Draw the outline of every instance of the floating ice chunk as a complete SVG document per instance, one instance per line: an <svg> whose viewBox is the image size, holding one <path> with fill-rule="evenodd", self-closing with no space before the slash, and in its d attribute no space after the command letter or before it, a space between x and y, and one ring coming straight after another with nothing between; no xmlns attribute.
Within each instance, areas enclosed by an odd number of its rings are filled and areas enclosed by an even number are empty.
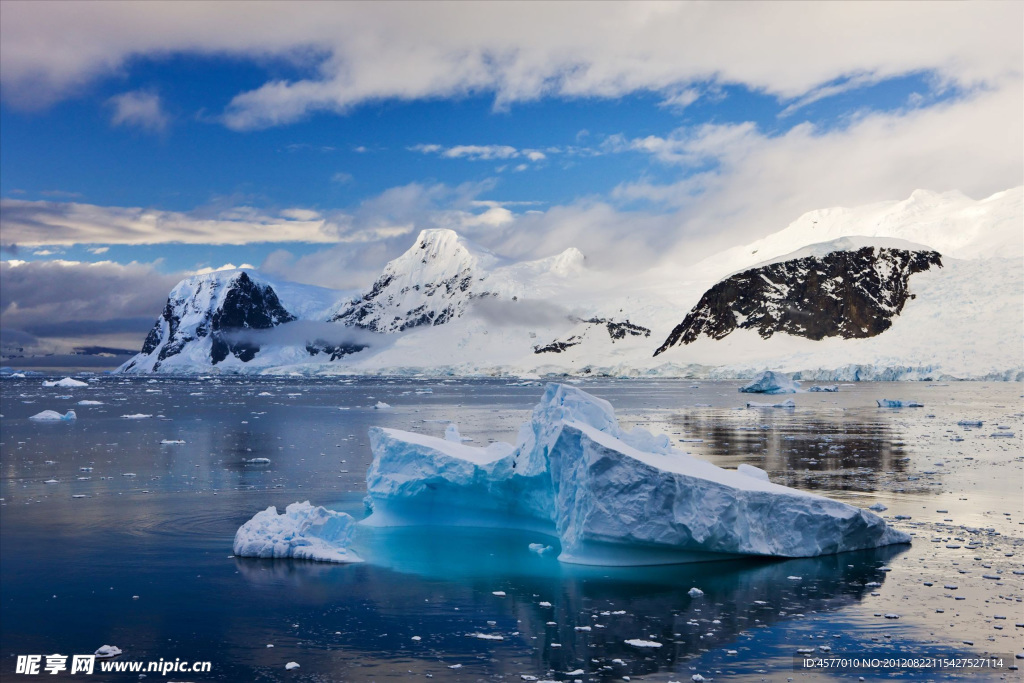
<svg viewBox="0 0 1024 683"><path fill-rule="evenodd" d="M839 391L839 385L815 385L809 388L809 392L826 392L833 393Z"/></svg>
<svg viewBox="0 0 1024 683"><path fill-rule="evenodd" d="M957 422L957 426L970 427L983 427L983 421L979 420L961 420Z"/></svg>
<svg viewBox="0 0 1024 683"><path fill-rule="evenodd" d="M551 550L553 547L538 543L529 543L529 550L538 554L538 555L542 555Z"/></svg>
<svg viewBox="0 0 1024 683"><path fill-rule="evenodd" d="M121 655L122 651L119 647L104 644L93 653L97 659L111 659Z"/></svg>
<svg viewBox="0 0 1024 683"><path fill-rule="evenodd" d="M121 418L126 419L144 419L151 418L153 414L147 414L137 413L135 414L126 414L121 416Z"/></svg>
<svg viewBox="0 0 1024 683"><path fill-rule="evenodd" d="M186 442L183 440L175 440L165 439L160 441L161 445L184 445Z"/></svg>
<svg viewBox="0 0 1024 683"><path fill-rule="evenodd" d="M391 405L382 401L378 401L375 405L374 408L378 410L387 410L392 408Z"/></svg>
<svg viewBox="0 0 1024 683"><path fill-rule="evenodd" d="M496 634L487 634L485 633L475 632L467 634L467 637L470 637L485 640L489 640L500 641L504 640L503 636Z"/></svg>
<svg viewBox="0 0 1024 683"><path fill-rule="evenodd" d="M881 503L876 503L872 505L867 509L877 512L883 512L887 510L887 506Z"/></svg>
<svg viewBox="0 0 1024 683"><path fill-rule="evenodd" d="M673 449L667 437L619 429L610 405L576 388L550 384L515 446L500 443L478 449L431 436L375 427L369 432L374 459L367 476L368 500L374 512L363 523L381 526L412 524L458 524L470 526L501 526L553 533L560 537L562 562L607 565L634 565L708 561L745 555L807 557L909 542L910 536L887 526L876 514L833 500L771 483L756 475L723 469Z"/></svg>
<svg viewBox="0 0 1024 683"><path fill-rule="evenodd" d="M696 587L692 587L688 592L688 594L691 598L695 598L700 597L704 595L704 591Z"/></svg>
<svg viewBox="0 0 1024 683"><path fill-rule="evenodd" d="M910 400L879 399L875 401L880 408L917 408L924 407L922 403L916 401Z"/></svg>
<svg viewBox="0 0 1024 683"><path fill-rule="evenodd" d="M264 457L255 457L250 459L244 460L244 464L255 465L266 465L271 463L271 459Z"/></svg>
<svg viewBox="0 0 1024 683"><path fill-rule="evenodd" d="M774 403L747 402L746 407L749 408L773 408L792 409L796 407L795 400L789 399L782 402Z"/></svg>
<svg viewBox="0 0 1024 683"><path fill-rule="evenodd" d="M361 558L348 548L355 522L351 516L312 505L307 501L288 505L283 514L278 514L274 505L260 512L239 528L235 535L233 551L237 557L292 558L341 563L360 562Z"/></svg>
<svg viewBox="0 0 1024 683"><path fill-rule="evenodd" d="M748 393L782 394L789 393L796 393L799 388L799 383L793 380L790 376L769 371L765 371L762 375L753 381L739 388L739 392Z"/></svg>
<svg viewBox="0 0 1024 683"><path fill-rule="evenodd" d="M744 475L767 482L769 481L769 476L763 469L747 464L740 464L737 468L737 472Z"/></svg>
<svg viewBox="0 0 1024 683"><path fill-rule="evenodd" d="M88 406L98 405L102 405L105 403L101 401L89 400L82 400L77 403L77 405Z"/></svg>
<svg viewBox="0 0 1024 683"><path fill-rule="evenodd" d="M640 639L629 639L624 641L629 646L640 648L658 648L662 647L662 643Z"/></svg>
<svg viewBox="0 0 1024 683"><path fill-rule="evenodd" d="M45 410L30 417L29 420L40 421L72 421L77 419L77 416L74 410L68 410L64 415L52 410Z"/></svg>
<svg viewBox="0 0 1024 683"><path fill-rule="evenodd" d="M300 668L300 664L296 663L298 662L291 661L291 662L286 663L285 668L287 670L292 670Z"/></svg>
<svg viewBox="0 0 1024 683"><path fill-rule="evenodd" d="M460 433L456 424L452 423L446 427L445 434L445 440L458 443L472 441L473 439L469 437L463 437Z"/></svg>
<svg viewBox="0 0 1024 683"><path fill-rule="evenodd" d="M67 377L57 381L44 381L42 384L43 387L61 387L65 388L84 387L89 385L85 382L68 377Z"/></svg>

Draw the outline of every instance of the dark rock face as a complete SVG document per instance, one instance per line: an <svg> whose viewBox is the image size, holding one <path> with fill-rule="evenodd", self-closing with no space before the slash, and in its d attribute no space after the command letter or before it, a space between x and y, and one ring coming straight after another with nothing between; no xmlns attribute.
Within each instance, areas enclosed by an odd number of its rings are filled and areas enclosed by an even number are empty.
<svg viewBox="0 0 1024 683"><path fill-rule="evenodd" d="M624 339L628 336L638 336L649 337L651 333L650 329L632 323L628 320L617 322L609 319L599 318L595 318L597 317L583 321L595 325L604 325L613 343L618 340Z"/></svg>
<svg viewBox="0 0 1024 683"><path fill-rule="evenodd" d="M211 359L214 365L224 360L229 353L245 362L251 361L259 350L259 346L244 340L229 340L223 333L229 331L251 329L268 329L280 324L297 320L283 306L273 289L268 285L260 286L254 283L244 271L235 281L226 295L222 306L212 313L210 327L212 335Z"/></svg>
<svg viewBox="0 0 1024 683"><path fill-rule="evenodd" d="M577 336L572 336L564 341L555 340L545 345L535 345L533 348L535 354L548 353L561 353L573 346L579 345L583 340Z"/></svg>
<svg viewBox="0 0 1024 683"><path fill-rule="evenodd" d="M693 343L702 335L719 340L737 329L756 329L765 340L778 332L819 340L829 337L860 338L876 336L892 326L892 318L900 314L907 300L914 297L908 290L909 276L943 264L939 252L865 247L855 251L836 251L821 257L812 256L766 265L739 273L719 282L707 292L655 352L655 356L676 345Z"/></svg>
<svg viewBox="0 0 1024 683"><path fill-rule="evenodd" d="M596 317L585 320L577 320L577 322L585 323L592 326L604 326L612 342L624 339L628 336L639 337L649 337L651 333L649 329L632 323L628 320L620 321ZM584 340L580 335L574 335L563 341L556 340L544 345L535 345L533 349L535 354L548 353L561 353L570 347L580 345Z"/></svg>

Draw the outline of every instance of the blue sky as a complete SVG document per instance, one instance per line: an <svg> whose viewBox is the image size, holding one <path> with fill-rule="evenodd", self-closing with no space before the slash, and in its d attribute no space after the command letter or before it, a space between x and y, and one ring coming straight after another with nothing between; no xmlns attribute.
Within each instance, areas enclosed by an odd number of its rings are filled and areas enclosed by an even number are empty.
<svg viewBox="0 0 1024 683"><path fill-rule="evenodd" d="M906 197L914 189L959 190L978 197L1021 183L1021 11L1020 5L731 3L720 5L616 3L550 5L498 3L360 5L261 3L238 15L239 3L31 3L12 0L0 8L0 201L0 243L8 292L0 310L7 335L36 344L45 322L81 320L90 307L46 300L30 278L53 278L57 266L68 280L96 282L81 295L107 300L111 334L127 342L126 321L155 316L168 283L203 268L248 262L277 277L336 287L363 286L424 227L449 226L513 258L533 258L578 245L596 267L629 270L657 260L688 259L780 229L809 209ZM117 304L108 290L135 277L145 281L131 305Z"/></svg>

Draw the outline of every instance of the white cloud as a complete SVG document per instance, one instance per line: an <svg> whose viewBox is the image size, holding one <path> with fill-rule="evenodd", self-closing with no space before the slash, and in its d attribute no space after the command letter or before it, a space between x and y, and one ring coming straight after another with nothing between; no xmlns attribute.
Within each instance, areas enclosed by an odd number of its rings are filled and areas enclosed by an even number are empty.
<svg viewBox="0 0 1024 683"><path fill-rule="evenodd" d="M164 110L159 95L153 92L143 91L133 91L117 95L109 99L108 103L113 109L111 123L116 126L128 126L137 127L150 132L161 132L165 130L170 122L170 118Z"/></svg>
<svg viewBox="0 0 1024 683"><path fill-rule="evenodd" d="M436 144L417 144L407 149L425 154L436 154L443 158L454 159L465 159L475 161L508 160L508 159L525 158L532 162L544 161L547 157L545 153L536 149L520 149L507 145L458 145L446 147ZM559 153L558 148L549 148L549 153Z"/></svg>
<svg viewBox="0 0 1024 683"><path fill-rule="evenodd" d="M5 243L12 243L24 246L86 244L155 244L172 242L195 244L241 244L267 242L297 242L324 243L337 241L342 226L321 217L315 212L302 209L284 210L278 216L268 215L251 207L228 207L209 217L202 212L187 213L132 207L107 207L78 203L42 202L11 199L1 199L0 204L0 225Z"/></svg>
<svg viewBox="0 0 1024 683"><path fill-rule="evenodd" d="M345 185L351 183L354 179L353 175L349 173L339 171L335 173L331 176L331 182L337 184L341 185Z"/></svg>
<svg viewBox="0 0 1024 683"><path fill-rule="evenodd" d="M231 263L227 263L218 267L205 267L194 270L192 274L197 275L210 274L208 273L223 271L241 269L256 269L254 265L246 263L243 263L237 266Z"/></svg>
<svg viewBox="0 0 1024 683"><path fill-rule="evenodd" d="M308 69L310 76L299 80L274 80L234 97L223 120L237 130L291 123L315 110L341 111L367 101L493 94L498 107L542 97L617 97L636 91L653 91L684 104L693 83L739 84L792 101L828 84L856 75L876 80L927 70L961 86L990 85L1020 74L1024 56L1021 32L1024 10L1020 3L763 3L426 3L392 4L271 2L248 5L244 13L232 2L179 3L35 2L8 0L0 5L0 80L8 101L38 107L81 91L95 79L119 72L131 58L182 53L286 58Z"/></svg>

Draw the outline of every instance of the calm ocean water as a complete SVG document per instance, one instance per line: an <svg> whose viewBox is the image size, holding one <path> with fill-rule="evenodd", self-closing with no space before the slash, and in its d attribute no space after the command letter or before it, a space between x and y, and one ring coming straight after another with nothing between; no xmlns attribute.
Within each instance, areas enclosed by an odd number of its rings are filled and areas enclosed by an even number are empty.
<svg viewBox="0 0 1024 683"><path fill-rule="evenodd" d="M801 651L915 656L924 654L1009 655L1024 651L1024 476L1022 390L1018 383L860 383L833 393L795 394L796 410L747 409L735 382L588 380L581 386L613 403L624 426L640 425L680 440L680 447L728 468L746 462L767 469L773 481L822 493L864 507L881 502L890 521L915 535L914 545L807 560L725 562L652 568L572 567L529 551L529 543L557 544L557 540L519 531L425 528L360 531L357 544L367 563L344 566L232 558L231 545L236 528L260 509L305 500L362 516L369 426L380 425L441 435L448 419L477 444L512 439L543 391L540 384L495 380L184 379L101 377L82 389L42 388L40 378L0 380L0 679L30 680L14 673L17 654L85 654L108 642L124 650L123 660L210 660L213 671L166 680L497 680L690 680L694 674L721 680L949 678L950 672L811 672L793 668ZM74 423L40 424L26 419L43 409L79 412ZM890 410L875 408L875 398L916 399L925 408ZM973 679L1020 679L1020 671L955 673ZM82 680L137 680L137 674L78 676ZM639 649L625 644L628 639L655 640L663 647ZM259 456L272 460L263 468L243 463ZM958 420L983 420L982 428L958 426Z"/></svg>

